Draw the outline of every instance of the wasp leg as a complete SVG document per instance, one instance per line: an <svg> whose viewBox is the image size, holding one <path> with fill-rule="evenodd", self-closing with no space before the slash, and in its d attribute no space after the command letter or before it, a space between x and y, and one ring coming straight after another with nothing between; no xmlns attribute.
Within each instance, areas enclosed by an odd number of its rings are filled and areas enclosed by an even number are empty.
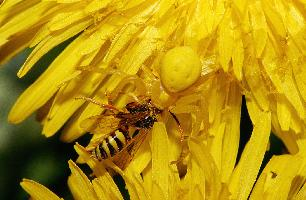
<svg viewBox="0 0 306 200"><path fill-rule="evenodd" d="M99 106L102 108L113 111L119 112L119 109L118 109L112 105L110 104L102 104L102 103L97 101L93 99L88 97L81 96L79 97L74 98L76 99L80 99L90 102Z"/></svg>

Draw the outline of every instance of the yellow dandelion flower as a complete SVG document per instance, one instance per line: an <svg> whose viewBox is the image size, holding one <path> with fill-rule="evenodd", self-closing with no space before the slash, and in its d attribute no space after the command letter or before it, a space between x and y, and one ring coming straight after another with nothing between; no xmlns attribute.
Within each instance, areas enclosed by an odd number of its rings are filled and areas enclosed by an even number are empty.
<svg viewBox="0 0 306 200"><path fill-rule="evenodd" d="M116 195L118 199L122 198L111 179L107 178L112 192L107 192L99 180L108 176L104 169L100 173L94 166L108 165L124 178L131 199L175 199L179 198L214 199L259 199L263 196L268 199L284 199L288 198L305 199L305 177L306 83L304 79L306 74L305 1L259 1L227 1L162 0L104 1L95 0L27 1L2 1L0 9L0 61L5 62L22 49L29 47L33 50L18 73L19 78L25 76L40 58L56 46L71 38L72 42L60 53L45 71L19 98L10 112L9 121L19 123L37 110L43 111L40 118L45 136L50 137L63 127L62 140L72 142L86 132L81 124L87 119L104 112L104 108L76 98L89 97L95 101L106 104L111 98L116 108L122 108L133 99L145 96L151 99L157 106L169 111L179 118L184 134L181 138L175 120L165 115L160 122L156 123L127 168L123 171L105 161L97 162L80 146L76 147L81 162L86 162L92 169L96 178L92 182L70 161L72 176L67 181L75 198L103 198ZM240 134L240 112L243 95L246 100L247 108L254 127L251 137L237 162ZM270 130L286 145L289 154L273 156L260 174L260 169L269 144ZM35 183L25 180L21 185L35 198L45 195L56 198L50 191ZM93 133L92 142L109 132L105 131L100 134Z"/></svg>
<svg viewBox="0 0 306 200"><path fill-rule="evenodd" d="M232 174L229 183L225 183L221 181L221 173L218 169L213 158L210 154L205 144L194 139L190 140L190 149L191 153L188 165L188 170L184 178L180 178L179 174L174 166L168 164L171 160L171 151L168 145L170 141L163 123L156 123L153 128L151 150L152 162L144 161L146 159L134 159L124 172L119 168L111 163L106 164L122 176L124 180L131 199L231 199L247 199L249 195L251 199L295 199L305 199L305 163L301 155L284 155L273 157L260 176L252 190L261 161L265 151L265 146L268 142L271 113L262 113L257 125L238 165ZM117 186L114 182L110 175L101 163L89 155L87 151L81 146L77 144L75 148L82 160L88 164L92 170L95 177L91 182L87 177L77 166L73 161L69 161L69 165L71 172L68 182L69 187L72 194L75 199L124 199ZM35 199L61 199L43 186L31 180L24 179L20 185ZM254 148L258 149L255 155Z"/></svg>

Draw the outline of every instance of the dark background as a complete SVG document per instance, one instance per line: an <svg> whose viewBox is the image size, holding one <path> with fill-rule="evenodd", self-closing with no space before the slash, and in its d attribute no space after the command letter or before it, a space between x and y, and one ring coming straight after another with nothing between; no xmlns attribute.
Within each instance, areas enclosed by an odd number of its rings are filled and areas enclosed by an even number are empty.
<svg viewBox="0 0 306 200"><path fill-rule="evenodd" d="M29 197L19 184L23 177L34 180L44 185L61 197L68 199L72 199L67 184L67 179L70 173L67 161L70 159L76 160L76 154L73 148L73 144L62 143L59 139L59 133L50 138L46 138L41 133L41 125L35 121L35 116L32 116L20 124L14 125L8 123L7 118L9 111L18 97L39 75L62 50L70 41L67 41L50 52L40 60L31 72L26 77L21 79L17 78L16 73L31 51L30 49L25 50L14 58L8 63L0 67L0 199L24 199ZM249 118L245 105L245 100L243 99L241 118L241 139L238 157L239 159L244 146L248 140L252 131L252 124ZM281 154L284 148L280 140L272 135L270 139L271 143L270 151L266 154L263 167L273 154Z"/></svg>
<svg viewBox="0 0 306 200"><path fill-rule="evenodd" d="M70 173L67 161L76 158L76 154L73 149L73 144L66 144L59 141L59 134L51 138L47 138L41 134L41 127L39 123L35 121L35 116L32 116L20 124L16 125L7 123L7 117L10 109L19 96L39 75L49 64L52 59L62 50L63 46L59 46L40 61L38 65L25 77L20 79L15 75L31 50L27 49L18 55L9 62L0 67L0 199L25 199L28 197L27 193L23 190L19 184L23 177L34 180L46 186L60 196L66 199L71 199L67 185L67 179Z"/></svg>

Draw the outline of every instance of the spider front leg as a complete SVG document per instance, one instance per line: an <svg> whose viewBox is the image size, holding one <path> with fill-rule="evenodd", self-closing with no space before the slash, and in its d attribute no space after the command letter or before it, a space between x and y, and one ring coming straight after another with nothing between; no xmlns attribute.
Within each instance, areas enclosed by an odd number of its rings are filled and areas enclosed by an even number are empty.
<svg viewBox="0 0 306 200"><path fill-rule="evenodd" d="M189 151L188 152L188 148L186 148L186 145L185 140L190 136L184 135L184 131L179 120L178 119L176 115L169 110L168 111L171 115L175 121L178 127L180 133L180 137L181 151L180 156L177 160L173 161L170 163L171 165L176 164L176 165L182 163L182 164L184 163L184 159L185 159Z"/></svg>
<svg viewBox="0 0 306 200"><path fill-rule="evenodd" d="M184 135L184 132L182 127L176 115L169 110L168 111L171 115L175 121L178 126L180 134L180 142L183 143L185 139L189 138L188 137L187 135Z"/></svg>

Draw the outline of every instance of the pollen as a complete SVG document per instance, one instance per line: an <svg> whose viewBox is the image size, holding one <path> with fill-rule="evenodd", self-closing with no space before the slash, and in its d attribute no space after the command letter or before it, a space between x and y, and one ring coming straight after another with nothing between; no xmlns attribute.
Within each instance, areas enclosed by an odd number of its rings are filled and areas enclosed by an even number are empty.
<svg viewBox="0 0 306 200"><path fill-rule="evenodd" d="M201 62L199 57L195 51L191 47L185 46L179 46L181 47L176 47L168 51L164 56L161 61L161 80L164 87L170 92L179 92L186 89L196 82L199 77L200 77L201 73Z"/></svg>

